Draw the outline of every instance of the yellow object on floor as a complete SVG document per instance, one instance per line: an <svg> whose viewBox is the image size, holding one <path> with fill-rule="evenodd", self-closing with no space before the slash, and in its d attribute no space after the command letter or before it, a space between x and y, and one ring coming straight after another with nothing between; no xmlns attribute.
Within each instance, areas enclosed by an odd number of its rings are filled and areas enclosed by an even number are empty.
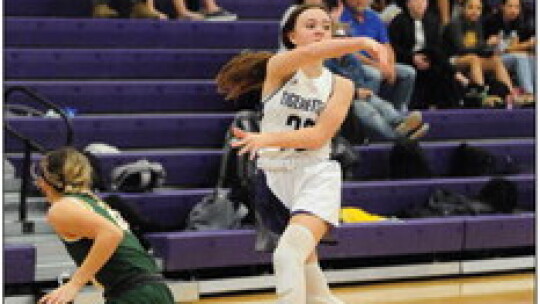
<svg viewBox="0 0 540 304"><path fill-rule="evenodd" d="M362 209L353 207L346 207L341 209L340 214L340 218L341 222L346 223L354 223L369 222L373 222L387 220L388 218L370 213Z"/></svg>

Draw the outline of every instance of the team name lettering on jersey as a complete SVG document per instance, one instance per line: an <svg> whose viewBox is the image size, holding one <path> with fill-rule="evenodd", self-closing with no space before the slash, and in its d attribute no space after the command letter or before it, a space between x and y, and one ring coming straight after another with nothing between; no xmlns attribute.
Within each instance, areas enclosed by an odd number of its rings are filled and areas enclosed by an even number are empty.
<svg viewBox="0 0 540 304"><path fill-rule="evenodd" d="M291 92L284 91L281 99L280 104L293 109L300 109L305 111L314 112L318 114L324 109L324 104L322 100L318 99L313 99L305 98L295 93Z"/></svg>

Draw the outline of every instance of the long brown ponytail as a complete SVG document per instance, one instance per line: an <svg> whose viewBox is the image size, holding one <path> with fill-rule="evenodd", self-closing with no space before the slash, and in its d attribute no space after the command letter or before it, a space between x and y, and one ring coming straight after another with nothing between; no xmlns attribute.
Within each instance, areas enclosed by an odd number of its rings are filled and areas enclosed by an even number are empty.
<svg viewBox="0 0 540 304"><path fill-rule="evenodd" d="M248 51L235 56L221 68L216 77L216 81L218 92L225 95L225 100L232 100L236 99L241 95L257 89L261 89L265 79L266 71L266 66L269 59L274 53L263 51L256 52L252 51Z"/></svg>

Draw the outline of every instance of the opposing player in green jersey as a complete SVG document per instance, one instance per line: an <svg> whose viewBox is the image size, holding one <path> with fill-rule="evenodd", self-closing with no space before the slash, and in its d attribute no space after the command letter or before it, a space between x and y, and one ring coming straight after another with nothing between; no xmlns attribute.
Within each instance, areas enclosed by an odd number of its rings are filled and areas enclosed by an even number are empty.
<svg viewBox="0 0 540 304"><path fill-rule="evenodd" d="M74 300L81 288L91 281L104 289L105 304L155 304L174 304L173 296L159 274L155 261L148 254L129 230L128 226L118 213L111 209L90 190L91 184L92 169L88 159L74 148L66 147L47 153L34 168L33 172L35 183L51 205L47 213L47 219L64 243L68 252L78 266L69 281L40 299L39 304L63 304Z"/></svg>

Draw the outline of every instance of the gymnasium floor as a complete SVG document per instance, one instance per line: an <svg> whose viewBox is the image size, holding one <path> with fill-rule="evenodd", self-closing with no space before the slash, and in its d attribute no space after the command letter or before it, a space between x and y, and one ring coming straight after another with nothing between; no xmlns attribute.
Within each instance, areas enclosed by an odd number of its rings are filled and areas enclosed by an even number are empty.
<svg viewBox="0 0 540 304"><path fill-rule="evenodd" d="M533 272L526 273L494 275L443 279L436 279L391 283L365 284L354 287L338 287L333 289L338 297L348 304L481 304L534 304L536 295L535 284L535 277ZM206 298L196 303L257 304L275 304L275 298L272 293L264 293L255 295L219 297Z"/></svg>

